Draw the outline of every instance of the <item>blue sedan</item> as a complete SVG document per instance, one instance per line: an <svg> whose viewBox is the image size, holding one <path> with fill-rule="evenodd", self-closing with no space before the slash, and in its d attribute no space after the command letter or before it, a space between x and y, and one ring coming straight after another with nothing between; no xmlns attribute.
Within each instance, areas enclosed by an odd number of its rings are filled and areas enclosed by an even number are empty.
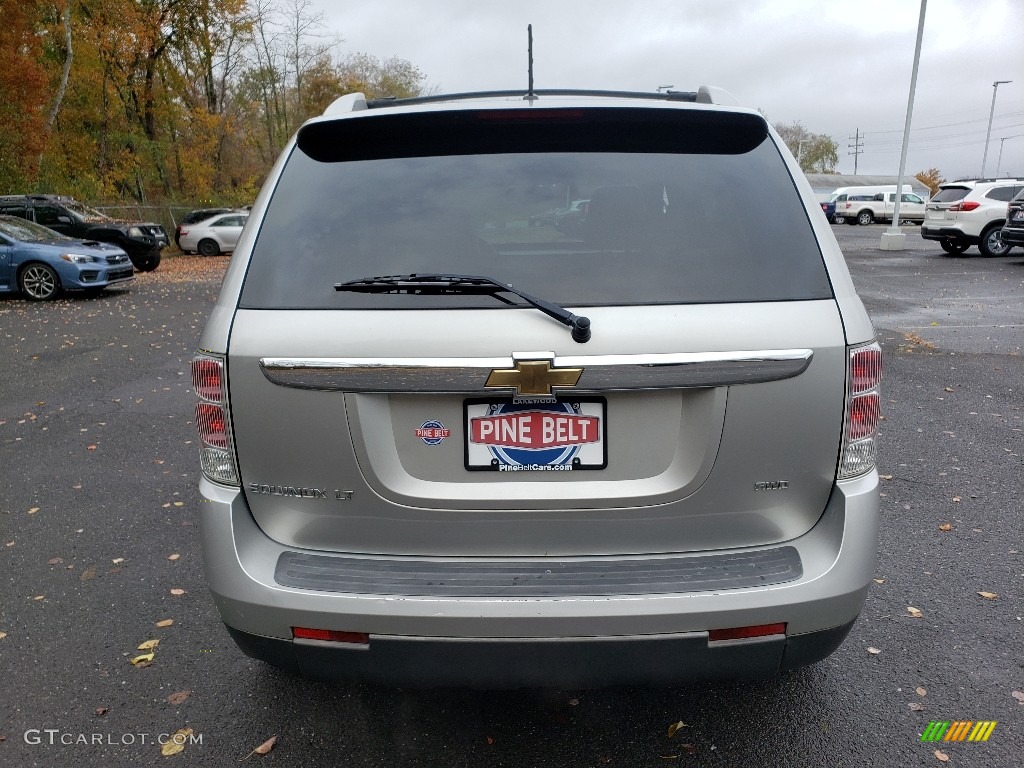
<svg viewBox="0 0 1024 768"><path fill-rule="evenodd" d="M43 301L55 298L64 290L79 290L96 293L107 287L134 279L134 268L127 254L116 246L95 241L85 241L69 238L38 224L13 216L0 215L0 293L18 290L30 300Z"/></svg>

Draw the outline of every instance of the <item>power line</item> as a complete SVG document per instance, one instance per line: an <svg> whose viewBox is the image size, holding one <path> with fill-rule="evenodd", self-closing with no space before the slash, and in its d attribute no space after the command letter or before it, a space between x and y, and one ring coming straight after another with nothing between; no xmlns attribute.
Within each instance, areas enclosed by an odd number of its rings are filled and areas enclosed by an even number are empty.
<svg viewBox="0 0 1024 768"><path fill-rule="evenodd" d="M854 144L848 146L848 148L852 148L854 152L848 152L848 155L853 155L855 164L854 175L857 175L859 155L863 153L864 151L862 147L862 136L859 131L859 126L856 130L855 137L847 137L854 140Z"/></svg>
<svg viewBox="0 0 1024 768"><path fill-rule="evenodd" d="M987 122L987 118L979 118L972 120L933 126L928 126L912 127L911 132L926 130L931 130L949 127L956 127L973 123L982 122ZM888 129L884 130L873 130L866 132L871 134L902 133L904 129ZM1024 112L1015 112L1011 113L1005 113L995 117L998 120L1006 118L1011 118L1023 116Z"/></svg>

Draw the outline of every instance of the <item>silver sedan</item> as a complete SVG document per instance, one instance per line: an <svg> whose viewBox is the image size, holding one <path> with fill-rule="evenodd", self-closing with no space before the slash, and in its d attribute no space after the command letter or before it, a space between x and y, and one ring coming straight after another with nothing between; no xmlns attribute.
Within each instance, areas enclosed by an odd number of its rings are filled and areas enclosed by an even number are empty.
<svg viewBox="0 0 1024 768"><path fill-rule="evenodd" d="M181 249L186 252L194 251L203 256L212 256L233 251L249 215L247 212L233 212L215 216L201 222L181 227L179 244Z"/></svg>

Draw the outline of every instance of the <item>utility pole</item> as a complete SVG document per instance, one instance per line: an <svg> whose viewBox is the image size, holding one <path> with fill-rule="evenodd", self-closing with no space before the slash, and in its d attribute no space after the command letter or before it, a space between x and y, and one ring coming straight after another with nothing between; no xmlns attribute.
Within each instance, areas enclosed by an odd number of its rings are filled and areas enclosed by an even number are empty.
<svg viewBox="0 0 1024 768"><path fill-rule="evenodd" d="M847 155L853 155L855 159L855 166L854 175L857 175L859 154L863 153L862 144L862 137L859 133L859 129L857 127L855 137L847 137L854 140L854 143L847 146L854 150Z"/></svg>

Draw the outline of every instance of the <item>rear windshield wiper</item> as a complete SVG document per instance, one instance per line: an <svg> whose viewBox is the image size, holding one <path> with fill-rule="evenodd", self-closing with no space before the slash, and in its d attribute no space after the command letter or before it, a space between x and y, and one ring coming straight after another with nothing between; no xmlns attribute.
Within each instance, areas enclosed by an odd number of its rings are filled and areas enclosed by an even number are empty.
<svg viewBox="0 0 1024 768"><path fill-rule="evenodd" d="M518 296L529 304L570 328L573 340L579 343L586 343L591 337L590 322L589 318L577 315L556 304L534 296L489 277L457 274L415 273L411 274L369 277L335 284L335 291L370 293L401 293L430 295L447 294L492 294L507 292Z"/></svg>

